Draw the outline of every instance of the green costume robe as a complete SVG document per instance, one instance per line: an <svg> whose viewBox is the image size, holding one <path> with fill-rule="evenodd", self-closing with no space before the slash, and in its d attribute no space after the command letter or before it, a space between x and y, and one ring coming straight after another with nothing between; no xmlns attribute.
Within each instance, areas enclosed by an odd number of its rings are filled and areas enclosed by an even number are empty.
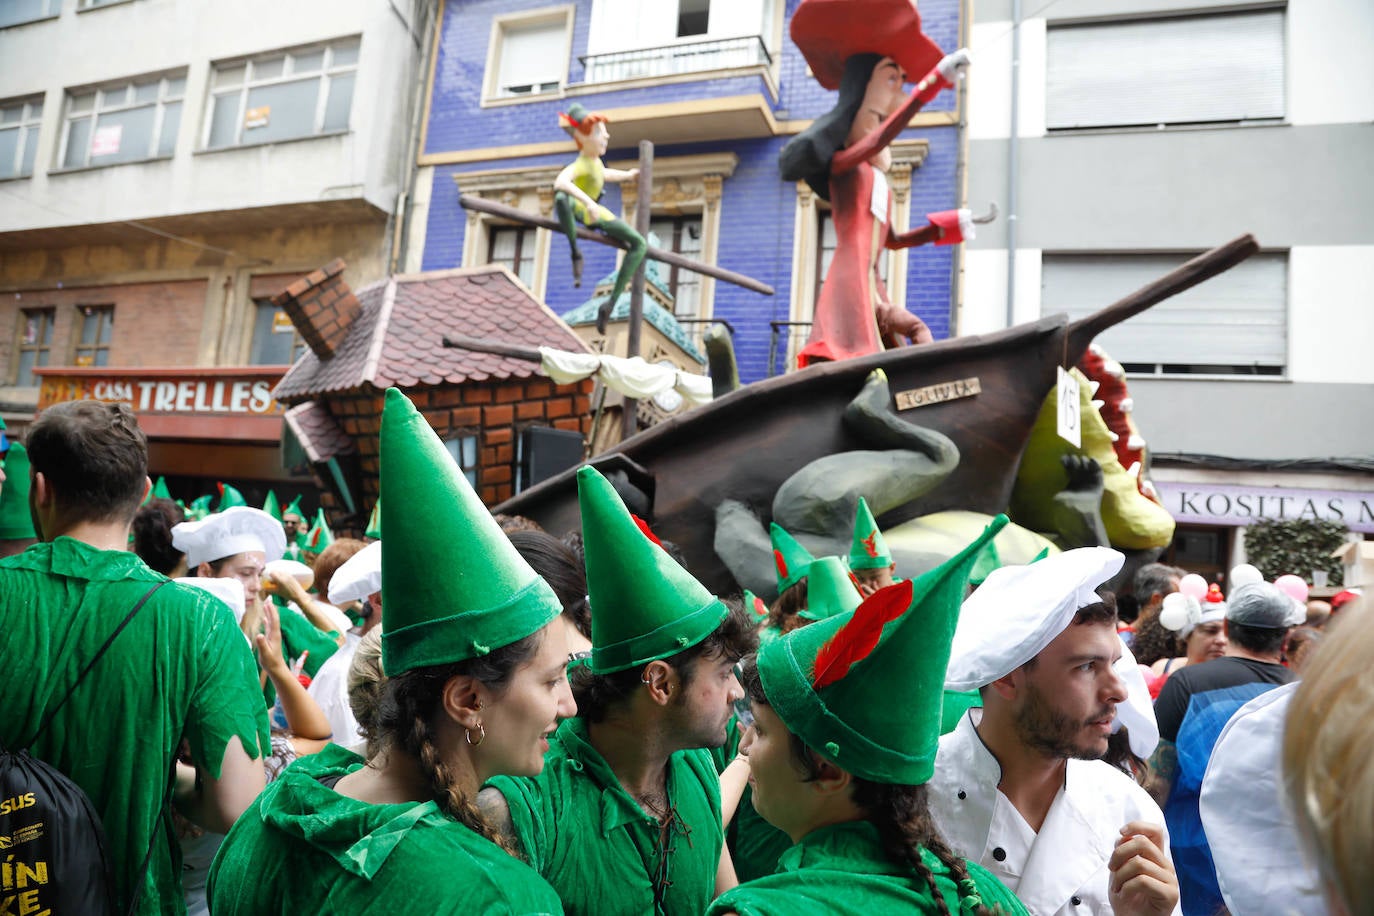
<svg viewBox="0 0 1374 916"><path fill-rule="evenodd" d="M228 607L205 591L173 583L158 590L123 631L30 750L65 773L85 791L102 819L114 870L118 908L127 910L137 870L152 840L152 855L137 913L184 913L179 846L170 842L170 813L164 805L173 758L184 736L194 761L217 779L227 743L236 735L248 755L262 758L271 746L253 656ZM30 740L44 717L69 691L83 667L148 589L162 579L131 552L104 551L65 536L0 561L0 657L6 660L7 675L0 679L0 742L14 750Z"/></svg>
<svg viewBox="0 0 1374 916"><path fill-rule="evenodd" d="M317 755L300 759L271 785L233 826L209 871L209 901L216 916L273 913L386 914L558 914L563 911L556 892L537 873L493 843L441 812L434 802L373 805L339 794L329 785L364 765L363 758L331 743Z"/></svg>
<svg viewBox="0 0 1374 916"><path fill-rule="evenodd" d="M798 914L825 914L829 916L877 916L881 914L936 914L937 910L927 882L908 866L892 862L883 852L876 828L864 820L823 827L810 833L781 857L777 874L739 886L720 896L708 911L708 916L735 912L743 916L794 916ZM967 862L967 869L986 908L1000 905L1007 916L1019 916L1028 912L1005 886L977 863ZM933 873L950 914L960 914L959 893L948 869L930 852L922 850L923 861Z"/></svg>
<svg viewBox="0 0 1374 916"><path fill-rule="evenodd" d="M508 801L514 829L532 866L557 888L567 914L699 916L711 902L723 843L719 779L708 749L680 751L669 759L667 781L668 801L675 816L667 827L648 815L620 784L609 764L589 743L585 720L575 718L564 721L552 739L541 775L530 778L498 777L490 782Z"/></svg>

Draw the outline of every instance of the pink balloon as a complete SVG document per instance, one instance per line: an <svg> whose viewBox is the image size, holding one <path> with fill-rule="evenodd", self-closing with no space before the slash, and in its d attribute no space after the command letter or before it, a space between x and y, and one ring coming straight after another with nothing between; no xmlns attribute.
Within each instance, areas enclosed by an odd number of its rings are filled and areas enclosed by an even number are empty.
<svg viewBox="0 0 1374 916"><path fill-rule="evenodd" d="M1204 598L1208 590L1208 583L1202 576L1194 573L1183 576L1179 584L1179 591L1200 601Z"/></svg>
<svg viewBox="0 0 1374 916"><path fill-rule="evenodd" d="M1301 602L1307 602L1309 591L1307 583L1300 577L1292 574L1288 574L1278 577L1273 584L1295 600Z"/></svg>

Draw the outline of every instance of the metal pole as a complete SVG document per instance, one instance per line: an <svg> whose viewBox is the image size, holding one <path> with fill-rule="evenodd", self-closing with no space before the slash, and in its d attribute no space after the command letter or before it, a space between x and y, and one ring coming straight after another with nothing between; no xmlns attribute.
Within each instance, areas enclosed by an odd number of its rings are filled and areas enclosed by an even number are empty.
<svg viewBox="0 0 1374 916"><path fill-rule="evenodd" d="M642 140L639 145L639 165L637 206L635 218L635 229L644 239L648 237L652 204L652 172L654 149L652 141ZM640 355L644 291L647 261L647 257L633 276L631 287L630 311L628 323L626 357L631 358ZM637 400L626 397L623 402L622 440L630 438L637 432Z"/></svg>
<svg viewBox="0 0 1374 916"><path fill-rule="evenodd" d="M1015 323L1016 275L1016 248L1019 243L1018 234L1019 208L1019 106L1021 27L1022 11L1021 0L1013 0L1012 11L1012 42L1010 120L1010 133L1008 149L1007 286L1006 327L1012 327Z"/></svg>

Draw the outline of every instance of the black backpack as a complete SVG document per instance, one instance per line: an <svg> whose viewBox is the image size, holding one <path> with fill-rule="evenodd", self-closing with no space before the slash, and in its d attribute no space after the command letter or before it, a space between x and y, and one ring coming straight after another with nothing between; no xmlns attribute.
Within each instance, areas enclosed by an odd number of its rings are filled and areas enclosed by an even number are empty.
<svg viewBox="0 0 1374 916"><path fill-rule="evenodd" d="M0 913L41 913L103 916L116 913L112 877L102 822L83 790L55 767L31 755L28 751L118 636L158 588L171 580L163 580L148 590L80 672L70 691L54 706L26 746L14 752L0 746ZM136 908L150 861L152 846L151 841L133 889L130 912Z"/></svg>

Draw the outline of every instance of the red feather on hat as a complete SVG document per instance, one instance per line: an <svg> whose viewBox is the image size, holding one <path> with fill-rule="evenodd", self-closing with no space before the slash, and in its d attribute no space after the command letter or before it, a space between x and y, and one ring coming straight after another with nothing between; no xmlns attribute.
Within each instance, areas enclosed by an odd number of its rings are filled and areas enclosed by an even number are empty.
<svg viewBox="0 0 1374 916"><path fill-rule="evenodd" d="M775 549L773 552L776 566L778 573L784 579L788 577L788 571L787 566L781 551Z"/></svg>
<svg viewBox="0 0 1374 916"><path fill-rule="evenodd" d="M907 580L877 592L862 603L853 613L851 620L820 648L816 656L813 677L813 688L819 690L842 679L856 663L868 656L878 645L884 626L901 615L910 605L913 594L912 581Z"/></svg>
<svg viewBox="0 0 1374 916"><path fill-rule="evenodd" d="M653 532L645 521L636 515L631 513L632 518L639 529L646 537L656 545L662 548L662 544L658 537Z"/></svg>

